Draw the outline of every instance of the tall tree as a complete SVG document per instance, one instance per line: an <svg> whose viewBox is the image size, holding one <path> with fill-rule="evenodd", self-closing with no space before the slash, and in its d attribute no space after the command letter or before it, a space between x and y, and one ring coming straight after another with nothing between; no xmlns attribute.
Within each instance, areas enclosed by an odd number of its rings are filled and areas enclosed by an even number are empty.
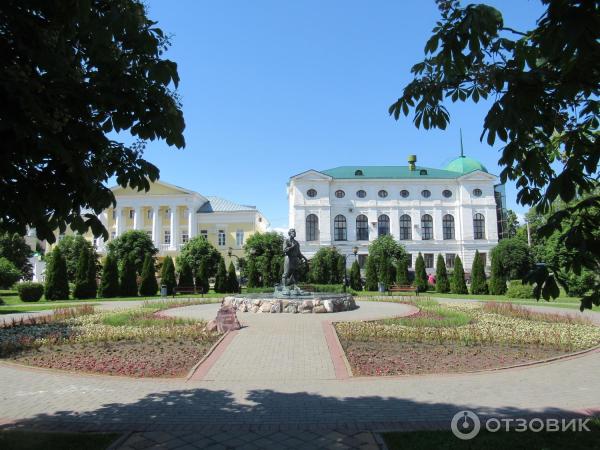
<svg viewBox="0 0 600 450"><path fill-rule="evenodd" d="M89 269L90 264L94 264L94 261L90 261L90 252L86 247L81 247L80 254L78 262L78 266L75 279L75 284L73 292L73 297L79 299L93 298L96 296L95 281L93 287L89 282Z"/></svg>
<svg viewBox="0 0 600 450"><path fill-rule="evenodd" d="M249 276L249 287L251 279L253 283L259 280L258 284L263 287L271 287L280 282L283 271L283 255L282 251L284 239L281 233L271 232L265 233L256 233L249 237L244 245L245 257L252 271L252 278Z"/></svg>
<svg viewBox="0 0 600 450"><path fill-rule="evenodd" d="M184 262L190 266L193 273L198 274L202 262L204 265L204 270L207 277L215 276L221 256L219 251L206 239L202 236L196 236L188 241L182 248L180 254L177 258L177 264L180 268Z"/></svg>
<svg viewBox="0 0 600 450"><path fill-rule="evenodd" d="M224 259L221 258L215 279L215 283L214 288L215 292L219 293L223 293L227 292L227 271L226 271Z"/></svg>
<svg viewBox="0 0 600 450"><path fill-rule="evenodd" d="M210 287L209 282L208 272L206 268L207 264L204 260L200 260L199 267L195 276L195 283L196 289L202 293L208 293Z"/></svg>
<svg viewBox="0 0 600 450"><path fill-rule="evenodd" d="M230 262L228 269L227 280L227 292L232 293L236 293L240 292L239 284L236 271L233 262Z"/></svg>
<svg viewBox="0 0 600 450"><path fill-rule="evenodd" d="M23 237L16 233L2 232L4 233L0 233L0 257L3 257L10 261L21 273L24 279L30 280L32 276L32 266L29 260L34 253Z"/></svg>
<svg viewBox="0 0 600 450"><path fill-rule="evenodd" d="M0 257L0 288L7 289L11 288L22 276L22 272L11 261L4 257Z"/></svg>
<svg viewBox="0 0 600 450"><path fill-rule="evenodd" d="M388 110L396 119L414 110L414 122L417 127L446 129L450 117L443 101L491 99L491 106L484 120L482 138L486 138L489 145L494 145L497 138L503 142L499 164L504 167L500 175L501 181L514 180L518 188L517 200L524 205L534 205L539 213L552 212L546 225L538 230L540 235L548 237L561 228L564 217L576 218L564 232L566 246L586 256L569 262L569 269L580 272L582 266L594 272L600 259L600 239L596 239L597 222L592 219L596 210L600 209L600 192L589 198L582 198L595 189L600 158L599 134L600 114L600 72L596 69L600 56L600 11L597 1L563 0L541 0L547 9L530 30L518 30L505 24L501 11L484 4L462 6L458 0L437 0L441 16L425 46L426 59L412 67L414 78L404 89L402 95ZM539 267L528 279L536 283L535 297L555 298L560 294L552 268ZM593 289L592 294L582 299L581 309L600 304L600 289ZM552 203L558 198L573 203L567 210L551 212Z"/></svg>
<svg viewBox="0 0 600 450"><path fill-rule="evenodd" d="M383 282L388 286L395 278L395 265L402 259L407 257L406 251L402 245L395 241L393 237L389 235L383 235L374 240L369 246L369 258L373 260L376 273L377 281Z"/></svg>
<svg viewBox="0 0 600 450"><path fill-rule="evenodd" d="M309 281L318 284L338 284L343 282L345 274L345 260L344 256L340 254L336 248L332 247L321 247L311 259L309 265Z"/></svg>
<svg viewBox="0 0 600 450"><path fill-rule="evenodd" d="M149 255L153 257L158 253L158 249L154 245L154 243L149 235L145 231L139 230L129 230L107 243L108 251L112 253L116 257L119 264L123 264L125 260L130 259L133 261L134 267L137 274L141 274L146 257Z"/></svg>
<svg viewBox="0 0 600 450"><path fill-rule="evenodd" d="M89 261L88 268L86 276L87 280L87 285L88 291L90 298L96 298L98 289L97 278L97 266L98 262L96 253L93 248L89 253Z"/></svg>
<svg viewBox="0 0 600 450"><path fill-rule="evenodd" d="M119 285L119 277L117 261L111 253L107 254L103 267L101 281L99 289L99 297L104 298L113 298L118 296L120 288Z"/></svg>
<svg viewBox="0 0 600 450"><path fill-rule="evenodd" d="M184 259L177 259L179 271L178 283L178 287L190 287L194 285L194 282L192 268L188 262L188 260L184 258Z"/></svg>
<svg viewBox="0 0 600 450"><path fill-rule="evenodd" d="M44 293L46 300L64 300L69 298L69 287L67 277L67 271L65 259L63 257L59 248L55 247L47 261L46 270L45 291Z"/></svg>
<svg viewBox="0 0 600 450"><path fill-rule="evenodd" d="M4 229L24 235L28 225L35 228L39 238L54 242L56 229L65 230L68 224L74 231L83 232L90 228L97 235L109 236L96 215L116 202L113 193L105 184L113 176L120 185L149 190L149 182L158 179L159 169L142 158L145 141L159 139L181 148L184 144L184 121L178 96L174 91L179 81L176 63L162 57L169 45L169 38L147 15L146 5L140 0L7 0L0 3L0 71L3 75L0 84L0 120L2 124L0 135L4 163L0 168L0 222ZM122 135L132 135L131 145L115 139Z"/></svg>
<svg viewBox="0 0 600 450"><path fill-rule="evenodd" d="M161 272L161 285L165 285L167 289L167 295L173 295L173 290L176 284L175 271L173 260L170 256L166 256L163 261Z"/></svg>
<svg viewBox="0 0 600 450"><path fill-rule="evenodd" d="M376 262L375 258L370 255L368 255L365 271L365 291L378 291L377 280L377 270L376 266L377 262Z"/></svg>
<svg viewBox="0 0 600 450"><path fill-rule="evenodd" d="M409 279L408 266L408 261L407 257L402 258L398 261L396 275L396 284L400 286L408 286L410 283Z"/></svg>
<svg viewBox="0 0 600 450"><path fill-rule="evenodd" d="M139 291L140 295L145 296L155 296L158 290L158 285L156 277L156 270L154 262L154 259L151 255L147 254L145 259L141 276Z"/></svg>
<svg viewBox="0 0 600 450"><path fill-rule="evenodd" d="M82 236L77 234L72 235L70 234L61 238L56 245L60 248L61 253L65 260L67 268L67 275L69 282L75 283L79 264L79 260L83 249L90 251L90 252L94 250L92 244Z"/></svg>
<svg viewBox="0 0 600 450"><path fill-rule="evenodd" d="M492 250L491 255L492 260L491 263L491 274L489 282L489 288L490 294L497 295L505 295L507 288L507 279L506 275L502 269L501 263L499 255L493 252Z"/></svg>
<svg viewBox="0 0 600 450"><path fill-rule="evenodd" d="M476 250L473 262L471 273L471 294L477 295L488 294L488 288L486 278L484 262L478 250Z"/></svg>
<svg viewBox="0 0 600 450"><path fill-rule="evenodd" d="M438 254L436 265L436 291L440 293L446 293L450 292L450 285L448 277L446 265L442 254Z"/></svg>
<svg viewBox="0 0 600 450"><path fill-rule="evenodd" d="M137 274L136 276L135 259L132 257L126 257L126 259L122 262L120 278L119 291L121 296L126 297L135 297L138 295Z"/></svg>
<svg viewBox="0 0 600 450"><path fill-rule="evenodd" d="M351 266L350 275L350 286L353 290L357 291L361 291L363 286L362 285L362 281L361 277L360 266L356 259Z"/></svg>
<svg viewBox="0 0 600 450"><path fill-rule="evenodd" d="M415 264L415 286L419 292L426 292L428 289L428 279L425 266L424 259L421 253L419 251Z"/></svg>
<svg viewBox="0 0 600 450"><path fill-rule="evenodd" d="M454 263L454 267L450 283L451 293L456 294L467 294L468 292L465 280L465 276L462 261L460 257L456 255Z"/></svg>

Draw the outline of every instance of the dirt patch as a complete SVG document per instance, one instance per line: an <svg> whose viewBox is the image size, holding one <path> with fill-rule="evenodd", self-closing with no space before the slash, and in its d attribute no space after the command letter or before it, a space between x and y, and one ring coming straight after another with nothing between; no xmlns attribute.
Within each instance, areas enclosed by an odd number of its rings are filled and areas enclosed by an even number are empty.
<svg viewBox="0 0 600 450"><path fill-rule="evenodd" d="M13 356L11 359L20 363L40 367L91 373L137 377L177 377L185 375L208 351L219 337L215 335L214 339L204 339L200 341L177 339L156 339L143 342L133 341L124 341L77 344L68 344L29 350Z"/></svg>
<svg viewBox="0 0 600 450"><path fill-rule="evenodd" d="M568 352L550 348L530 347L515 347L496 345L488 345L466 346L451 344L432 344L377 341L366 342L356 341L341 342L354 375L362 376L404 375L443 373L455 373L505 367L522 363L538 361L566 354Z"/></svg>

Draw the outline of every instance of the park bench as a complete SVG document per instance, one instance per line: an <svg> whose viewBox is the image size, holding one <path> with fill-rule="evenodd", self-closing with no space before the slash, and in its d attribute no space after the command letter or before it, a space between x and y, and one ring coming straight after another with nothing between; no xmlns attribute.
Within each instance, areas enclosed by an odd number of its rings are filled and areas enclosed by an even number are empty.
<svg viewBox="0 0 600 450"><path fill-rule="evenodd" d="M307 284L299 284L298 287L302 290L308 292L315 292L315 288L313 285Z"/></svg>
<svg viewBox="0 0 600 450"><path fill-rule="evenodd" d="M195 286L191 285L193 286L178 286L174 287L173 292L173 297L177 294L194 294L198 293Z"/></svg>
<svg viewBox="0 0 600 450"><path fill-rule="evenodd" d="M416 295L419 295L418 289L416 287L408 285L396 285L394 284L390 286L388 291L391 296L393 293L402 292L415 292Z"/></svg>

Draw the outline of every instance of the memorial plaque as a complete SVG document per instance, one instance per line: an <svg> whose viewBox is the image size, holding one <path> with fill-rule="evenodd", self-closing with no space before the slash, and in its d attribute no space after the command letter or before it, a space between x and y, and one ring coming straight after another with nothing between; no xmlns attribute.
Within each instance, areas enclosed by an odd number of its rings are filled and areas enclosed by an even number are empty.
<svg viewBox="0 0 600 450"><path fill-rule="evenodd" d="M238 321L235 309L231 307L221 307L218 312L216 318L217 328L218 332L222 333L228 331L237 330L241 328L239 321Z"/></svg>

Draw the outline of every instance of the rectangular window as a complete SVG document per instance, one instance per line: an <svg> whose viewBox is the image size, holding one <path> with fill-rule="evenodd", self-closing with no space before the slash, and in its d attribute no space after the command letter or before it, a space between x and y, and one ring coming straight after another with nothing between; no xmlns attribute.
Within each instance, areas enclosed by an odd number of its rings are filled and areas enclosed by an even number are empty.
<svg viewBox="0 0 600 450"><path fill-rule="evenodd" d="M163 243L166 244L171 244L171 233L169 230L165 230L164 233L164 239Z"/></svg>
<svg viewBox="0 0 600 450"><path fill-rule="evenodd" d="M116 211L114 208L112 211L112 219L115 220L116 216Z"/></svg>
<svg viewBox="0 0 600 450"><path fill-rule="evenodd" d="M236 233L236 243L237 247L242 247L244 244L244 231L242 230L237 230Z"/></svg>
<svg viewBox="0 0 600 450"><path fill-rule="evenodd" d="M135 214L135 210L134 209L130 209L129 212L129 217L130 219L134 219Z"/></svg>
<svg viewBox="0 0 600 450"><path fill-rule="evenodd" d="M424 257L425 267L428 268L433 268L434 266L434 262L433 264L434 259L434 255L429 253L426 253L422 256Z"/></svg>
<svg viewBox="0 0 600 450"><path fill-rule="evenodd" d="M224 230L219 230L218 233L218 245L221 246L225 246L226 244L226 236Z"/></svg>
<svg viewBox="0 0 600 450"><path fill-rule="evenodd" d="M201 230L200 232L200 236L205 239L208 240L208 231L206 230Z"/></svg>
<svg viewBox="0 0 600 450"><path fill-rule="evenodd" d="M362 269L365 267L367 260L368 255L362 254L360 255L358 255L358 262L361 269Z"/></svg>
<svg viewBox="0 0 600 450"><path fill-rule="evenodd" d="M484 267L487 266L487 257L486 253L479 253L481 259L482 259Z"/></svg>
<svg viewBox="0 0 600 450"><path fill-rule="evenodd" d="M153 210L152 209L148 209L147 212L147 219L152 219L153 214Z"/></svg>
<svg viewBox="0 0 600 450"><path fill-rule="evenodd" d="M412 267L413 261L412 263L413 258L412 254L407 254L407 259L408 267L411 268L412 268Z"/></svg>
<svg viewBox="0 0 600 450"><path fill-rule="evenodd" d="M114 240L116 237L116 231L111 231L111 240Z"/></svg>
<svg viewBox="0 0 600 450"><path fill-rule="evenodd" d="M189 240L189 235L187 231L185 230L183 230L181 236L181 242L184 244L188 242Z"/></svg>
<svg viewBox="0 0 600 450"><path fill-rule="evenodd" d="M170 215L171 211L169 208L166 208L164 212L165 215L164 216L166 220L170 219Z"/></svg>
<svg viewBox="0 0 600 450"><path fill-rule="evenodd" d="M453 253L447 253L445 256L445 261L447 269L453 269L454 267L454 262L456 255Z"/></svg>

